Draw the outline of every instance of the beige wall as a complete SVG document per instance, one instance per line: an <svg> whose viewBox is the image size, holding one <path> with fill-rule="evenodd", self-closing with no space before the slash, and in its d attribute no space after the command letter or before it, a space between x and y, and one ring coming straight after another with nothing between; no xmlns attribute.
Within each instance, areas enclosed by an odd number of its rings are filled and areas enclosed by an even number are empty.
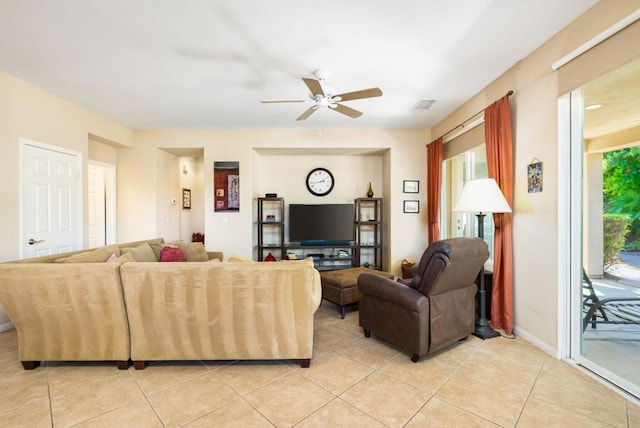
<svg viewBox="0 0 640 428"><path fill-rule="evenodd" d="M0 71L0 148L2 155L0 162L0 192L5 202L2 206L0 228L0 234L3 238L3 244L0 248L0 261L17 259L20 254L20 174L20 139L25 138L43 143L76 151L82 154L84 171L86 171L89 147L89 134L99 135L106 139L125 145L132 145L132 132L127 128L6 74Z"/></svg>
<svg viewBox="0 0 640 428"><path fill-rule="evenodd" d="M426 144L430 139L429 130L326 130L320 133L316 130L255 130L134 131L134 147L118 149L118 240L125 241L159 235L166 238L185 234L168 203L173 198L181 199L180 186L167 184L168 177L157 179L168 171L177 176L182 167L174 164L165 150L203 149L202 185L203 221L207 249L222 250L227 256L234 255L250 258L254 256L256 198L267 192L275 192L285 197L287 203L326 203L351 201L356 197L363 196L370 181L376 194L385 198L389 240L387 244L388 265L399 274L401 260L405 258L414 260L420 256L426 244L426 191L425 182ZM213 212L213 165L215 161L240 161L240 212ZM317 166L324 166L333 171L337 184L333 192L324 198L312 197L303 183L308 171ZM420 180L420 214L406 214L402 212L402 200L408 197L402 194L402 182L406 179ZM198 221L196 213L191 220Z"/></svg>
<svg viewBox="0 0 640 428"><path fill-rule="evenodd" d="M475 96L454 113L432 129L432 136L437 137L506 94L508 90L515 90L511 98L515 161L514 168L515 179L514 186L514 309L516 332L552 354L558 349L558 289L567 285L557 283L558 262L557 197L558 167L557 163L558 145L558 126L557 105L559 93L559 73L552 70L550 65L637 9L639 5L637 1L622 0L617 2L606 1L597 3L594 7ZM526 167L535 157L544 163L544 190L540 193L527 193ZM563 84L569 88L572 75L565 72Z"/></svg>
<svg viewBox="0 0 640 428"><path fill-rule="evenodd" d="M0 71L0 149L2 153L0 160L0 195L3 201L0 211L0 236L2 240L0 247L0 261L14 260L19 258L22 239L20 235L20 207L21 199L20 178L21 170L20 139L25 138L79 152L82 156L84 172L87 168L90 134L101 137L106 140L124 145L131 145L133 134L129 129L69 102L4 73ZM0 329L7 325L8 319L0 305ZM85 220L84 242L87 243L86 224ZM86 195L86 179L84 191Z"/></svg>
<svg viewBox="0 0 640 428"><path fill-rule="evenodd" d="M109 164L116 165L117 163L117 150L116 146L107 144L93 139L89 136L88 149L88 160L92 161L96 161Z"/></svg>

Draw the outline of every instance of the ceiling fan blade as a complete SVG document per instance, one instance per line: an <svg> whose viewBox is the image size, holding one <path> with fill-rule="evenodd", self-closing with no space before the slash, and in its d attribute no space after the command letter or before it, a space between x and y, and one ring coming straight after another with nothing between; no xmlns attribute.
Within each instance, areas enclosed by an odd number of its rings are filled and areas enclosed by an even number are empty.
<svg viewBox="0 0 640 428"><path fill-rule="evenodd" d="M304 112L297 118L296 117L296 121L301 121L306 119L318 109L318 107L317 106L313 106L309 108Z"/></svg>
<svg viewBox="0 0 640 428"><path fill-rule="evenodd" d="M307 78L303 77L302 79L311 92L312 95L320 95L325 96L325 94L319 81L315 79L311 78Z"/></svg>
<svg viewBox="0 0 640 428"><path fill-rule="evenodd" d="M307 101L309 100L262 100L261 103L298 103Z"/></svg>
<svg viewBox="0 0 640 428"><path fill-rule="evenodd" d="M336 103L335 107L330 107L334 110L339 112L352 118L356 118L360 117L363 113L359 111L341 104Z"/></svg>
<svg viewBox="0 0 640 428"><path fill-rule="evenodd" d="M372 88L356 91L340 94L335 95L334 98L340 97L340 101L346 101L358 99L377 97L382 95L382 91L376 87L377 88Z"/></svg>

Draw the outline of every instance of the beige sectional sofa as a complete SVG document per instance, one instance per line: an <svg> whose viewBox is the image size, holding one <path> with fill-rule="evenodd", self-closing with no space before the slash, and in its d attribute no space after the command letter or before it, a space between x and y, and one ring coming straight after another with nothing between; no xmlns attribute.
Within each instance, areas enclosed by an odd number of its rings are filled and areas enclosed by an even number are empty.
<svg viewBox="0 0 640 428"><path fill-rule="evenodd" d="M303 366L308 365L311 355L313 339L313 314L319 305L321 296L319 275L311 261L268 263L247 262L243 263L221 262L212 264L213 259L223 259L220 252L196 253L198 261L206 257L209 261L160 263L135 261L151 257L147 247L162 248L162 238L95 249L0 263L0 301L17 330L19 346L19 358L25 369L34 369L43 361L116 361L119 368L127 368L132 358L139 369L149 360L218 359L300 359ZM187 259L195 254L186 249Z"/></svg>
<svg viewBox="0 0 640 428"><path fill-rule="evenodd" d="M309 366L313 348L313 318L321 300L320 277L310 258L306 260L280 262L168 263L160 270L155 263L127 263L122 266L121 272L131 337L131 357L136 368L143 369L146 361L165 360L297 359L303 368Z"/></svg>

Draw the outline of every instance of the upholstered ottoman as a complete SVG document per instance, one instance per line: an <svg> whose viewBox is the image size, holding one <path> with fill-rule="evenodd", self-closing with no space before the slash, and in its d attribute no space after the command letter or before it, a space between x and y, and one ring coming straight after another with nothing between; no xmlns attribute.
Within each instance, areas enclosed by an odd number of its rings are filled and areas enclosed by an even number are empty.
<svg viewBox="0 0 640 428"><path fill-rule="evenodd" d="M359 303L362 296L357 287L357 279L360 274L365 273L371 273L383 276L390 279L394 279L394 275L390 273L362 267L354 268L320 272L322 288L322 298L340 306L341 308L341 318L344 319L346 312L346 305Z"/></svg>

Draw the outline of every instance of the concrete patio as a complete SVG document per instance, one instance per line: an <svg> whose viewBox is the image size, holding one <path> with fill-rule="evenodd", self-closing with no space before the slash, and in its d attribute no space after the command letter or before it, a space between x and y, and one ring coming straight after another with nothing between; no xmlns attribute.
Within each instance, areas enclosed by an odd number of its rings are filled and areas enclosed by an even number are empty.
<svg viewBox="0 0 640 428"><path fill-rule="evenodd" d="M625 325L599 324L595 330L589 325L583 334L583 353L585 357L617 375L628 380L640 389L640 365L638 365L638 355L640 355L640 324ZM621 255L621 262L611 269L611 275L607 275L603 278L591 278L597 296L601 299L616 297L640 297L640 253L623 253Z"/></svg>

